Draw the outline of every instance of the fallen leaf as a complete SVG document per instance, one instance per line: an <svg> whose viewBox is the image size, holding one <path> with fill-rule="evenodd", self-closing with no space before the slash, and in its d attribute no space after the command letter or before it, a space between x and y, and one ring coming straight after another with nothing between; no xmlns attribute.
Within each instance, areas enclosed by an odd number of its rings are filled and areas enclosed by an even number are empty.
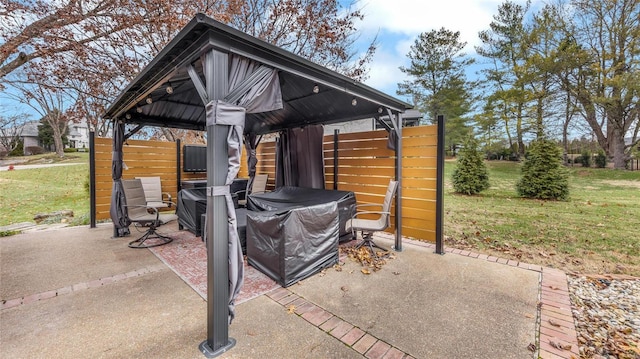
<svg viewBox="0 0 640 359"><path fill-rule="evenodd" d="M634 346L630 346L626 344L620 344L621 349L625 351L632 351L636 353L638 355L640 355L640 348Z"/></svg>
<svg viewBox="0 0 640 359"><path fill-rule="evenodd" d="M348 287L344 286L343 285L340 289L345 292L347 292L349 290Z"/></svg>
<svg viewBox="0 0 640 359"><path fill-rule="evenodd" d="M550 339L549 343L551 346L557 349L562 350L570 350L572 346L571 344L566 344L559 342L551 341Z"/></svg>
<svg viewBox="0 0 640 359"><path fill-rule="evenodd" d="M562 325L556 321L552 319L549 319L548 321L552 326L559 327Z"/></svg>
<svg viewBox="0 0 640 359"><path fill-rule="evenodd" d="M368 275L372 273L366 268L365 268L361 269L361 271L362 273Z"/></svg>
<svg viewBox="0 0 640 359"><path fill-rule="evenodd" d="M287 308L287 312L288 314L292 314L294 313L296 309L295 305L289 305Z"/></svg>
<svg viewBox="0 0 640 359"><path fill-rule="evenodd" d="M393 275L400 275L400 272L395 271L391 273L395 274Z"/></svg>
<svg viewBox="0 0 640 359"><path fill-rule="evenodd" d="M527 313L525 315L526 318L530 318L530 319L535 317L534 315Z"/></svg>
<svg viewBox="0 0 640 359"><path fill-rule="evenodd" d="M548 287L553 290L558 290L561 288L551 285Z"/></svg>
<svg viewBox="0 0 640 359"><path fill-rule="evenodd" d="M537 348L535 344L531 343L527 346L528 351L535 352Z"/></svg>

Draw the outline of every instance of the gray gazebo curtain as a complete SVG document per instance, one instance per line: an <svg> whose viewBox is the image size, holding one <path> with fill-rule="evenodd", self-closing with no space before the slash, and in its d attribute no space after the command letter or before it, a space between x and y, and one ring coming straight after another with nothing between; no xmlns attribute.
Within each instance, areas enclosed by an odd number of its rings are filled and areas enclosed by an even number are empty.
<svg viewBox="0 0 640 359"><path fill-rule="evenodd" d="M325 185L323 139L324 133L323 125L312 125L307 127L289 129L281 132L280 137L277 143L276 164L276 187L289 186L324 189Z"/></svg>
<svg viewBox="0 0 640 359"><path fill-rule="evenodd" d="M249 133L244 135L245 146L247 161L247 166L249 179L247 185L246 189L251 189L253 184L254 179L256 174L256 170L258 161L257 156L257 147L260 141L261 137L256 135L257 134ZM251 194L248 191L246 194L247 195Z"/></svg>
<svg viewBox="0 0 640 359"><path fill-rule="evenodd" d="M126 215L126 202L121 180L123 169L123 148L125 124L115 120L113 127L112 163L112 179L113 181L110 208L110 214L114 227L114 237L120 237L130 234L128 217Z"/></svg>
<svg viewBox="0 0 640 359"><path fill-rule="evenodd" d="M233 201L229 189L239 170L240 164L245 117L245 112L252 113L277 110L283 107L277 70L263 66L248 59L233 55L231 59L228 95L223 100L213 101L206 105L206 112L207 126L216 125L229 125L229 132L227 137L229 161L225 187L214 191L214 195L224 195L226 199L229 227L229 323L233 320L235 313L235 300L241 289L244 280L243 257L237 230L237 220Z"/></svg>

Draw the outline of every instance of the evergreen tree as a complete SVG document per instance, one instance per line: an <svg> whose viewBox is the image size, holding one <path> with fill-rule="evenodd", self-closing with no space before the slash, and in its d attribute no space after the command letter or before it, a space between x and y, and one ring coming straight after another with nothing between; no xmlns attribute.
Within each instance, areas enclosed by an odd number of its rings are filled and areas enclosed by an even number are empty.
<svg viewBox="0 0 640 359"><path fill-rule="evenodd" d="M398 94L410 96L416 108L422 112L427 121L435 123L438 115L444 115L446 123L445 130L445 143L454 155L456 150L470 132L469 117L474 99L472 93L473 83L467 81L465 71L475 61L463 52L467 42L460 41L460 32L442 28L420 34L411 47L407 56L410 60L410 67L400 67L401 71L408 75L408 80L398 84Z"/></svg>
<svg viewBox="0 0 640 359"><path fill-rule="evenodd" d="M478 150L478 142L470 136L464 143L457 159L457 165L453 173L452 178L453 185L455 192L470 195L478 193L489 188L489 181L488 172L482 156Z"/></svg>
<svg viewBox="0 0 640 359"><path fill-rule="evenodd" d="M554 143L548 140L539 140L532 143L522 169L522 176L516 185L517 192L521 196L529 198L546 199L565 200L569 197L568 175L565 169L562 165L562 156L561 149Z"/></svg>

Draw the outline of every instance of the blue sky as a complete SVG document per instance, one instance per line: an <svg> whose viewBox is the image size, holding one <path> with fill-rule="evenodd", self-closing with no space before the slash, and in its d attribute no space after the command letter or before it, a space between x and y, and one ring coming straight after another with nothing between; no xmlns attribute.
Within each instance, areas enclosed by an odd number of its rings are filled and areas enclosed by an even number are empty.
<svg viewBox="0 0 640 359"><path fill-rule="evenodd" d="M360 0L358 5L362 7L365 14L365 19L357 24L358 29L363 30L358 43L365 48L378 34L378 48L370 66L369 79L364 82L370 86L396 97L397 84L407 79L398 67L410 65L407 58L410 47L420 33L443 27L453 31L460 31L462 41L467 42L466 53L475 56L474 46L479 45L478 32L487 29L499 6L505 0L449 0L441 1L425 0L421 1L413 0ZM525 0L512 0L516 4L525 4ZM532 0L534 4L542 1Z"/></svg>
<svg viewBox="0 0 640 359"><path fill-rule="evenodd" d="M378 47L370 67L369 76L365 84L396 97L397 84L407 78L399 69L400 66L408 66L407 54L412 44L420 33L443 27L453 31L460 31L462 40L467 42L466 54L475 55L474 46L479 44L477 32L487 29L498 7L504 0L446 0L442 1L426 0L360 0L356 5L363 8L365 19L357 24L357 28L362 31L357 45L364 51L373 39L378 35ZM0 96L0 116L24 112L34 112L25 106ZM511 0L516 3L524 4L526 0ZM542 0L533 0L534 6ZM350 0L340 0L346 3Z"/></svg>

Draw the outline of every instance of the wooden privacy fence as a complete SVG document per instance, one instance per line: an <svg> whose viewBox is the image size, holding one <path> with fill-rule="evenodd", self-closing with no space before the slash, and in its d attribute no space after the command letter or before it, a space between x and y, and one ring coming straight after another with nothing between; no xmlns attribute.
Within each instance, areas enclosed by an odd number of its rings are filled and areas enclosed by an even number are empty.
<svg viewBox="0 0 640 359"><path fill-rule="evenodd" d="M170 194L175 202L177 198L178 184L178 174L182 180L201 179L206 178L206 173L190 173L182 172L182 155L177 142L169 142L138 140L128 139L123 146L123 179L132 179L138 177L159 176L161 180L162 191ZM102 220L111 218L109 213L112 187L112 138L95 138L95 161L96 173L95 177L96 199L96 220Z"/></svg>
<svg viewBox="0 0 640 359"><path fill-rule="evenodd" d="M358 203L382 203L389 180L395 178L395 152L387 148L387 131L375 131L339 134L337 143L332 135L324 136L325 174L325 188L354 191ZM402 235L422 240L435 241L437 141L437 126L403 127L402 156ZM178 176L183 180L207 178L204 173L186 173L181 171L182 163L181 153L175 142L128 140L123 149L125 166L123 173L124 179L146 176L161 176L162 190L171 194L173 198L177 198L178 184ZM96 219L101 220L108 219L112 186L111 171L111 160L112 142L111 138L95 138L96 175ZM258 147L257 154L258 160L257 173L269 174L269 188L274 188L275 181L276 143L272 141L262 141ZM239 177L247 177L246 161L243 154Z"/></svg>

